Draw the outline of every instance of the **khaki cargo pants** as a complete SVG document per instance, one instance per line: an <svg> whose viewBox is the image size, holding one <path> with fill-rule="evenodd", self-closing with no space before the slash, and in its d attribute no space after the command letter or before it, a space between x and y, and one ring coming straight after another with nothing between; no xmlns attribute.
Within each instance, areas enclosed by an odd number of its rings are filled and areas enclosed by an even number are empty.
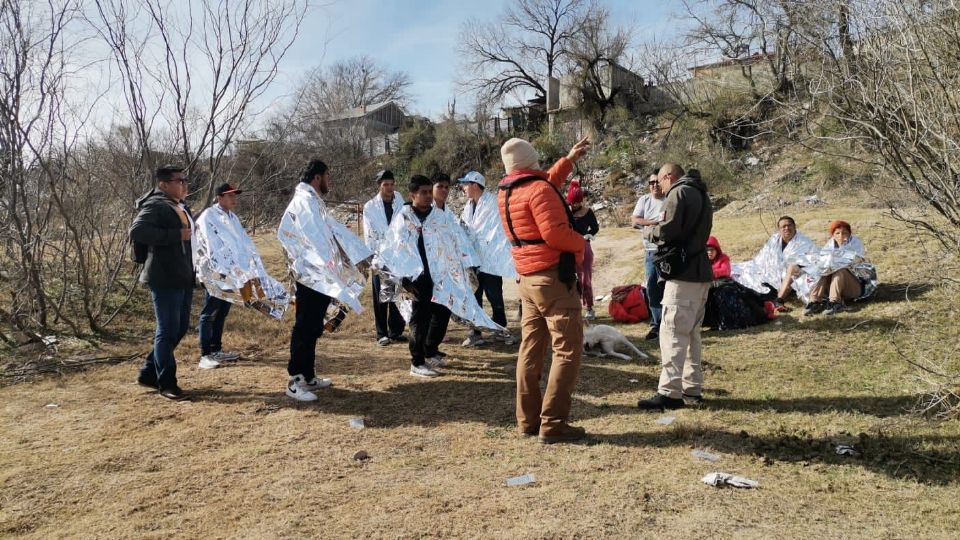
<svg viewBox="0 0 960 540"><path fill-rule="evenodd" d="M522 310L521 328L522 338L518 356L516 413L519 431L533 433L548 436L568 420L573 393L577 380L583 352L583 328L580 298L576 287L570 287L559 281L557 267L521 276L519 287ZM551 344L553 351L552 361L545 392L541 397L540 382L546 353Z"/></svg>
<svg viewBox="0 0 960 540"><path fill-rule="evenodd" d="M681 398L683 393L692 396L700 396L702 391L703 377L701 366L702 347L701 338L701 330L710 283L702 283L668 280L665 284L662 302L662 318L659 335L662 370L659 382L658 393L676 399Z"/></svg>

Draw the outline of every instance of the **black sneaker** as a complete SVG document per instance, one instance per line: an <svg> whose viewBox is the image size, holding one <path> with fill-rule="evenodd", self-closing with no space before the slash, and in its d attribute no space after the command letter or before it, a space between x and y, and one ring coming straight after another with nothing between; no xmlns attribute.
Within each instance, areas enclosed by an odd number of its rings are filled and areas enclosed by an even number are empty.
<svg viewBox="0 0 960 540"><path fill-rule="evenodd" d="M404 343L408 342L408 338L403 335L399 335L397 336L389 336L390 341L393 342L400 343Z"/></svg>
<svg viewBox="0 0 960 540"><path fill-rule="evenodd" d="M137 384L144 387L153 389L154 390L158 390L159 388L158 384L155 379L151 379L145 378L139 375L137 379Z"/></svg>
<svg viewBox="0 0 960 540"><path fill-rule="evenodd" d="M162 397L175 401L181 401L189 398L188 397L187 394L181 389L177 386L165 389L161 389L159 393Z"/></svg>
<svg viewBox="0 0 960 540"><path fill-rule="evenodd" d="M654 327L650 329L650 330L646 335L644 339L647 340L653 340L658 339L659 335L659 331L657 327Z"/></svg>
<svg viewBox="0 0 960 540"><path fill-rule="evenodd" d="M684 408L685 404L683 399L676 399L657 393L652 397L647 399L639 400L637 405L639 409L646 411L657 411L662 412L668 409L679 409Z"/></svg>
<svg viewBox="0 0 960 540"><path fill-rule="evenodd" d="M824 315L833 315L840 312L846 308L842 302L830 302L829 304L823 312Z"/></svg>
<svg viewBox="0 0 960 540"><path fill-rule="evenodd" d="M689 395L684 393L682 396L682 400L686 406L698 406L702 405L703 401L703 397L700 395Z"/></svg>
<svg viewBox="0 0 960 540"><path fill-rule="evenodd" d="M823 312L828 306L827 302L819 301L811 302L805 307L804 314L806 316L812 315Z"/></svg>

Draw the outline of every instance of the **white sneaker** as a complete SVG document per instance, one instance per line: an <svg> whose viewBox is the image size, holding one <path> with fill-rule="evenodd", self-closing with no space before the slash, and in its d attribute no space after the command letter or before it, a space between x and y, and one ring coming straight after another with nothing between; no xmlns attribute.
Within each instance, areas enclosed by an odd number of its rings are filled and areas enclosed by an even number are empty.
<svg viewBox="0 0 960 540"><path fill-rule="evenodd" d="M480 335L470 334L467 339L463 340L462 346L467 347L472 347L482 345L486 343Z"/></svg>
<svg viewBox="0 0 960 540"><path fill-rule="evenodd" d="M591 321L596 319L596 317L595 313L593 309L588 309L584 317L587 320Z"/></svg>
<svg viewBox="0 0 960 540"><path fill-rule="evenodd" d="M426 378L431 378L439 376L439 373L426 365L422 365L420 366L411 366L410 374L414 376Z"/></svg>
<svg viewBox="0 0 960 540"><path fill-rule="evenodd" d="M286 390L286 395L298 401L314 401L318 399L316 395L308 388L307 383L303 375L296 375L291 377Z"/></svg>
<svg viewBox="0 0 960 540"><path fill-rule="evenodd" d="M512 345L517 343L516 339L511 333L507 331L508 332L503 332L496 334L496 340L501 342L507 345Z"/></svg>
<svg viewBox="0 0 960 540"><path fill-rule="evenodd" d="M391 344L392 340L388 337L384 336L386 337L379 338L377 342L378 346L387 346Z"/></svg>
<svg viewBox="0 0 960 540"><path fill-rule="evenodd" d="M442 357L437 356L435 357L426 358L425 362L430 368L435 369L445 367L448 365L448 361Z"/></svg>
<svg viewBox="0 0 960 540"><path fill-rule="evenodd" d="M211 355L207 355L201 357L199 364L199 369L212 369L216 368L220 366L220 362Z"/></svg>
<svg viewBox="0 0 960 540"><path fill-rule="evenodd" d="M332 380L328 378L319 378L315 377L306 383L306 388L311 391L326 388L332 386Z"/></svg>
<svg viewBox="0 0 960 540"><path fill-rule="evenodd" d="M211 357L219 362L228 361L235 361L240 358L240 354L236 352L220 351L210 354Z"/></svg>

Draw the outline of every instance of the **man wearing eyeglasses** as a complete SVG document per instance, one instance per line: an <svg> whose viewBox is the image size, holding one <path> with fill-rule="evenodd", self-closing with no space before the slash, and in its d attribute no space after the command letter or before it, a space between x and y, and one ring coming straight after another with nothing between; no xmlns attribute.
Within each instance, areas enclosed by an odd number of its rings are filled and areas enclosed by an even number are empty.
<svg viewBox="0 0 960 540"><path fill-rule="evenodd" d="M664 282L659 281L653 261L657 249L657 245L645 239L644 244L646 252L645 266L646 288L651 317L651 328L646 336L647 340L658 339L662 311L661 304L663 293ZM662 219L662 208L665 196L658 179L658 170L654 170L649 176L648 183L649 193L641 196L637 202L632 214L633 227L637 229L658 224Z"/></svg>
<svg viewBox="0 0 960 540"><path fill-rule="evenodd" d="M181 166L164 166L156 170L157 187L137 200L138 213L129 231L130 241L145 247L147 252L140 280L150 288L156 322L156 330L152 349L140 371L137 382L144 386L157 389L162 397L177 401L188 397L177 385L175 349L188 330L194 283L191 239L195 226L193 217L185 202L189 190L188 181Z"/></svg>

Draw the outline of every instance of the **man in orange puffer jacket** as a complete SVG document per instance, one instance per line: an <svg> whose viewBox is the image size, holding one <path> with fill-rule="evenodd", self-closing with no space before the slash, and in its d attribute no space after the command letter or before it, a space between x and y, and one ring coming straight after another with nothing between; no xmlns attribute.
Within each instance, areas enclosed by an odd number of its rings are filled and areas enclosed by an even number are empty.
<svg viewBox="0 0 960 540"><path fill-rule="evenodd" d="M539 437L540 442L547 444L582 439L586 430L568 425L572 396L577 379L583 351L583 329L579 292L575 279L575 265L582 262L585 244L583 237L573 230L565 202L559 191L577 161L585 154L590 144L586 138L580 141L548 171L540 170L538 153L528 141L512 138L501 147L501 155L507 175L500 183L498 200L501 220L508 239L513 243L512 254L518 274L522 313L522 339L518 356L516 412L520 434ZM545 355L552 340L553 358L545 394L541 396L539 386ZM568 269L574 271L573 280L562 281L560 268L562 257Z"/></svg>

